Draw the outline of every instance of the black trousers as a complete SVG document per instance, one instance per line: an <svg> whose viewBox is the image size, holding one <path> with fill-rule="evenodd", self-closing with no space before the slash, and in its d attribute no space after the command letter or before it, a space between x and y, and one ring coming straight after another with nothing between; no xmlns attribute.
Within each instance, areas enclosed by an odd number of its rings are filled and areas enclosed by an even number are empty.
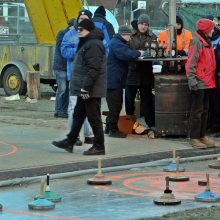
<svg viewBox="0 0 220 220"><path fill-rule="evenodd" d="M208 116L209 106L209 94L210 90L208 89L200 89L195 91L191 90L190 96L191 96L190 118L189 119L189 137L193 139L198 139L204 137L206 132Z"/></svg>
<svg viewBox="0 0 220 220"><path fill-rule="evenodd" d="M210 91L209 102L210 102L209 109L208 126L212 132L220 132L220 91L218 89L214 89Z"/></svg>
<svg viewBox="0 0 220 220"><path fill-rule="evenodd" d="M104 141L104 136L102 123L101 116L101 98L90 98L85 100L78 96L77 100L73 115L73 123L70 131L68 135L67 134L68 139L72 140L76 140L78 137L83 123L86 117L87 117L90 124L92 128L94 136L93 146L99 148L99 149L103 149L105 148Z"/></svg>
<svg viewBox="0 0 220 220"><path fill-rule="evenodd" d="M143 115L145 119L146 124L150 127L148 128L155 127L155 106L154 95L152 94L152 90L151 86L138 86L128 85L126 86L125 95L125 102L126 114L129 115L133 115L135 110L135 99L137 92L138 89L140 93L140 98L141 112Z"/></svg>
<svg viewBox="0 0 220 220"><path fill-rule="evenodd" d="M119 89L109 89L107 90L107 94L106 98L109 111L108 115L106 119L106 126L109 130L116 131L118 130L118 122L120 113L122 108L123 100L123 89L121 88L117 88Z"/></svg>

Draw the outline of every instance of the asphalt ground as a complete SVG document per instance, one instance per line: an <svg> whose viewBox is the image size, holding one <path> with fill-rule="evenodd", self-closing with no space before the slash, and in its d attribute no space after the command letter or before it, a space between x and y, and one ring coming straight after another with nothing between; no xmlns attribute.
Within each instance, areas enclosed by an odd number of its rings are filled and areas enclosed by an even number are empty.
<svg viewBox="0 0 220 220"><path fill-rule="evenodd" d="M163 172L163 166L154 166L137 168L132 168L127 170L114 172L103 172L106 178L112 180L112 185L98 186L88 185L87 180L95 176L93 174L79 175L67 178L62 178L50 181L50 186L51 192L58 194L62 198L61 202L57 203L54 210L35 211L28 209L28 203L33 201L35 196L39 194L40 187L40 183L24 183L20 185L5 187L1 187L0 198L0 203L4 206L0 216L1 220L40 220L57 219L74 220L78 219L91 220L101 220L105 219L110 220L122 220L137 219L160 216L169 213L192 209L202 207L210 207L214 203L200 202L194 201L194 196L205 191L206 186L198 186L198 180L206 180L206 173L210 174L210 188L213 193L220 194L219 178L218 175L219 171L208 168L208 164L213 162L213 160L196 161L180 163L187 170L180 175L190 177L189 182L170 182L170 188L176 199L181 200L181 204L172 206L161 206L155 205L153 201L163 195L165 188L165 177L168 175L176 175L172 173ZM214 205L220 205L217 201Z"/></svg>
<svg viewBox="0 0 220 220"><path fill-rule="evenodd" d="M86 181L90 176L81 176L71 179L69 173L74 172L84 172L89 169L97 169L97 160L101 157L103 169L119 166L125 166L129 165L135 167L139 164L164 159L168 159L171 163L173 150L176 150L176 155L183 158L215 155L215 160L220 149L214 149L202 150L194 149L189 145L186 137L167 137L150 140L144 135L130 135L125 139L116 139L105 136L106 150L106 156L82 156L84 150L88 149L91 145L85 145L74 148L74 153L68 153L51 145L51 140L59 140L65 137L68 131L66 123L66 119L55 119L53 116L54 103L49 101L49 96L43 96L37 103L31 104L25 103L25 97L21 97L21 100L14 102L5 102L4 97L0 97L0 181L1 190L0 201L3 206L3 211L0 215L1 219L28 219L105 219L132 219L151 215L144 212L140 215L142 208L152 204L152 198L159 195L157 193L150 198L146 196L133 195L121 193L115 194L113 190L106 191L102 189L94 187L88 187ZM61 175L62 179L54 180L54 190L62 195L64 203L57 204L56 210L45 212L30 212L27 208L28 202L33 200L34 195L39 193L39 184L28 184L28 179L34 178L39 182L40 176L44 176L49 172L52 177ZM157 175L165 177L159 173L152 174L151 172L161 172L161 167L157 170L148 170L146 176L157 179ZM116 183L116 189L121 188L122 178L117 176L120 182ZM138 182L139 186L149 184L150 183ZM159 193L161 193L164 184L161 182ZM127 171L122 171L119 175L127 174ZM106 107L105 102L102 106L104 111ZM206 171L200 167L199 171ZM100 198L93 203L93 199ZM131 200L132 207L129 205ZM134 214L132 216L131 209Z"/></svg>

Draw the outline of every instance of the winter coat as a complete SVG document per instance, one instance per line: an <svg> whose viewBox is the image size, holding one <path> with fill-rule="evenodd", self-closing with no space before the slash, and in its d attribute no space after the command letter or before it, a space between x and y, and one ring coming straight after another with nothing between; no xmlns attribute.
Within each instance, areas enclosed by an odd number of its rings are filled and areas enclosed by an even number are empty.
<svg viewBox="0 0 220 220"><path fill-rule="evenodd" d="M70 96L80 96L80 90L83 89L89 92L90 97L105 97L106 94L107 82L106 57L105 52L105 48L102 41L103 39L103 34L99 29L95 29L86 37L86 41L79 50L78 50L74 59L72 77L70 83Z"/></svg>
<svg viewBox="0 0 220 220"><path fill-rule="evenodd" d="M110 42L109 47L109 54L107 60L107 88L110 89L120 88L124 88L126 80L128 68L128 62L137 58L141 55L139 51L131 49L129 47L126 40L123 39L120 35L121 34L116 34L112 39Z"/></svg>
<svg viewBox="0 0 220 220"><path fill-rule="evenodd" d="M69 28L66 28L66 29L59 31L56 38L56 43L54 56L53 63L53 70L66 71L67 71L67 59L62 56L61 51L61 44L64 36L69 30Z"/></svg>
<svg viewBox="0 0 220 220"><path fill-rule="evenodd" d="M115 33L114 29L111 23L107 21L105 17L103 15L95 13L94 17L92 18L94 19L92 19L95 24L96 28L98 28L103 31L104 36L104 40L105 39L108 45L109 45L110 41Z"/></svg>
<svg viewBox="0 0 220 220"><path fill-rule="evenodd" d="M67 78L70 82L71 77L72 67L73 60L75 56L79 40L77 31L74 27L74 29L70 30L64 35L61 46L61 53L63 57L67 59Z"/></svg>
<svg viewBox="0 0 220 220"><path fill-rule="evenodd" d="M195 35L194 39L191 41L188 53L188 59L185 66L186 68L186 75L188 79L188 84L190 89L194 89L195 87L198 89L216 88L215 76L215 72L216 64L214 51L213 47L208 44L201 35L196 32Z"/></svg>
<svg viewBox="0 0 220 220"><path fill-rule="evenodd" d="M67 78L70 82L71 79L71 77L73 66L73 61L76 54L77 49L79 41L79 39L78 34L76 29L74 28L66 33L63 39L61 46L61 52L63 57L67 59ZM105 39L103 39L103 43L106 49L106 53L108 53L108 45Z"/></svg>
<svg viewBox="0 0 220 220"><path fill-rule="evenodd" d="M216 72L219 77L220 75L220 35L216 40L212 41L213 47L214 47L216 62Z"/></svg>
<svg viewBox="0 0 220 220"><path fill-rule="evenodd" d="M147 61L135 61L129 63L129 67L126 85L132 85L141 86L139 85L145 86L149 86L153 87L154 85L154 79L152 63L151 61L145 62ZM157 38L155 34L150 30L149 30L145 33L141 33L138 31L136 31L132 34L130 42L130 48L138 50L146 50L146 44L148 44L149 45L152 40L156 40Z"/></svg>

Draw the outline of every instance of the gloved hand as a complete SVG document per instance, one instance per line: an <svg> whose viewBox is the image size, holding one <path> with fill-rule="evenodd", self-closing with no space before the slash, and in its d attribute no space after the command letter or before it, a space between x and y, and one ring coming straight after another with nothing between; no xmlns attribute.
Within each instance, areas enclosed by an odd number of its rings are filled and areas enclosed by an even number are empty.
<svg viewBox="0 0 220 220"><path fill-rule="evenodd" d="M149 58L150 56L149 50L144 50L143 53L143 58Z"/></svg>
<svg viewBox="0 0 220 220"><path fill-rule="evenodd" d="M195 91L199 89L198 88L197 84L192 86L191 85L190 90L191 90Z"/></svg>
<svg viewBox="0 0 220 220"><path fill-rule="evenodd" d="M177 53L177 55L182 56L186 56L187 55L185 51L183 50L178 50Z"/></svg>
<svg viewBox="0 0 220 220"><path fill-rule="evenodd" d="M80 97L81 95L82 99L86 99L90 98L89 92L81 88L81 92Z"/></svg>
<svg viewBox="0 0 220 220"><path fill-rule="evenodd" d="M139 50L140 54L140 56L138 57L143 58L144 51L143 50Z"/></svg>

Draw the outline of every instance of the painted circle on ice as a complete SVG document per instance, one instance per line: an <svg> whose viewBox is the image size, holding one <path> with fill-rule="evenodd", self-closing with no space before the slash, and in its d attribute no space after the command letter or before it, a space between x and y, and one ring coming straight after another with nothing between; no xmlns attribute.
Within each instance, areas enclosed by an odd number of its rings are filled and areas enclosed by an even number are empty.
<svg viewBox="0 0 220 220"><path fill-rule="evenodd" d="M137 173L122 174L112 176L108 176L108 178L113 181L113 185L109 186L97 186L97 187L106 191L113 192L124 195L128 195L144 197L151 197L155 198L159 197L163 194L166 187L165 176L175 176L175 173L157 172L139 172ZM169 187L172 191L175 197L182 200L194 200L195 195L199 194L206 190L206 186L198 186L198 180L206 180L206 172L181 172L179 175L191 178L186 182L169 182ZM211 191L215 193L220 195L220 179L217 173L210 173L210 185Z"/></svg>
<svg viewBox="0 0 220 220"><path fill-rule="evenodd" d="M17 147L15 146L2 141L0 141L0 152L0 156L6 156L11 155L17 152ZM5 152L1 152L2 150Z"/></svg>

